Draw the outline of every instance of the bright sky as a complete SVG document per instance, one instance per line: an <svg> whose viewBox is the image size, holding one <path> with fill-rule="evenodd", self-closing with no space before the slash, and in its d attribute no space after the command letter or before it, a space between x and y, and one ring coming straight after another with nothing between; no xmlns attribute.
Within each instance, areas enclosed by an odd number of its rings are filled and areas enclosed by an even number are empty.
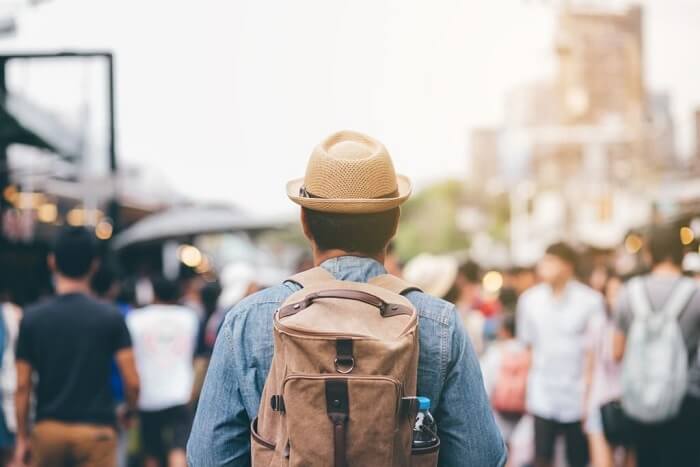
<svg viewBox="0 0 700 467"><path fill-rule="evenodd" d="M555 11L547 2L520 0L443 0L436 2L413 0L298 0L174 1L158 0L54 0L21 13L17 38L0 40L2 50L31 49L106 48L115 51L117 72L118 149L121 160L153 169L180 191L197 199L229 201L264 213L286 212L292 208L284 196L285 180L302 175L307 157L314 145L333 130L348 128L364 131L382 140L392 153L398 170L421 182L467 174L467 138L469 127L500 123L505 93L516 85L553 74L552 41ZM681 150L688 154L692 145L691 110L700 106L700 2L693 0L646 0L645 60L649 87L671 91Z"/></svg>

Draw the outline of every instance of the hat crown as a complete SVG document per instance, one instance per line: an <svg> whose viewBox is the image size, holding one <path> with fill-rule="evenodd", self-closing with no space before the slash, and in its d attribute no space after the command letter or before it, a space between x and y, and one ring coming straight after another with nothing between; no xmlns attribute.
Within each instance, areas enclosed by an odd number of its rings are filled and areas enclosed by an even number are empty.
<svg viewBox="0 0 700 467"><path fill-rule="evenodd" d="M304 180L304 189L310 196L328 199L376 199L397 195L397 177L389 153L381 143L366 135L351 131L341 131L330 136L314 149L309 160Z"/></svg>

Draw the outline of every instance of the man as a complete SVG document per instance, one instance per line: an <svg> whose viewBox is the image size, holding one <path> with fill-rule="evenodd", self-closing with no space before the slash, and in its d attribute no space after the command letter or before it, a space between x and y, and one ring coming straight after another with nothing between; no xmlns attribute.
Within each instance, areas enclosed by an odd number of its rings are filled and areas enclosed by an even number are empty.
<svg viewBox="0 0 700 467"><path fill-rule="evenodd" d="M487 314L485 311L490 307L482 299L482 275L481 268L476 262L469 260L459 266L457 278L457 286L459 293L456 304L457 309L463 321L477 355L481 355L485 349L484 337L487 319L486 321Z"/></svg>
<svg viewBox="0 0 700 467"><path fill-rule="evenodd" d="M697 467L700 463L700 450L697 444L697 437L700 432L700 359L698 355L698 346L700 338L700 293L695 291L678 318L681 331L689 356L690 367L687 394L679 413L675 418L665 422L652 424L640 424L636 448L639 467L653 466L658 467ZM653 311L663 310L664 306L673 295L675 289L682 277L681 266L683 258L683 249L678 232L675 228L664 228L660 227L653 230L650 236L648 250L652 263L651 273L643 279L649 302ZM616 359L621 360L624 356L627 337L634 315L631 304L629 286L620 293L615 312L615 322L617 329L614 337L613 350Z"/></svg>
<svg viewBox="0 0 700 467"><path fill-rule="evenodd" d="M301 221L304 232L311 244L315 265L319 265L339 279L364 282L385 272L383 265L387 245L396 232L399 216L399 205L408 198L411 188L408 179L396 175L390 157L382 144L363 134L345 131L330 136L313 151L304 179L288 183L288 196L302 207ZM250 464L250 422L257 415L261 394L273 356L273 316L278 306L299 287L287 282L251 296L239 303L228 314L217 340L188 445L188 460L191 467L246 466ZM418 374L418 393L438 403L434 414L442 443L440 447L440 466L501 466L505 464L505 448L491 413L477 361L453 305L414 290L406 295L419 312L420 352Z"/></svg>
<svg viewBox="0 0 700 467"><path fill-rule="evenodd" d="M585 467L588 461L587 441L582 428L584 392L584 366L586 351L586 332L589 322L594 315L604 313L604 303L601 295L574 279L575 266L577 260L575 250L563 243L558 243L549 247L538 265L538 273L543 283L528 290L521 296L518 306L518 337L532 352L532 365L528 384L527 401L528 411L535 416L535 467L548 467L552 465L555 445L558 435L564 435L566 444L566 456L570 467Z"/></svg>
<svg viewBox="0 0 700 467"><path fill-rule="evenodd" d="M32 373L36 371L38 378L36 393L36 423L31 434L31 465L38 467L64 465L87 467L115 466L116 460L115 410L109 381L111 361L115 358L122 375L130 407L134 407L138 396L138 381L129 334L122 316L117 310L90 297L90 279L97 266L93 235L82 228L66 228L59 233L53 251L48 260L53 273L57 297L28 309L20 326L16 355L18 384L16 398L16 408L18 425L16 459L19 465L27 456L30 446L28 423L30 396L33 384Z"/></svg>
<svg viewBox="0 0 700 467"><path fill-rule="evenodd" d="M162 459L166 459L169 467L186 467L185 449L190 426L190 412L189 408L194 380L193 359L199 325L196 311L177 304L180 298L180 289L177 283L163 278L157 278L152 281L155 303L130 313L127 318L127 324L134 343L134 352L141 381L141 391L139 401L141 445L146 455L145 467L157 467Z"/></svg>

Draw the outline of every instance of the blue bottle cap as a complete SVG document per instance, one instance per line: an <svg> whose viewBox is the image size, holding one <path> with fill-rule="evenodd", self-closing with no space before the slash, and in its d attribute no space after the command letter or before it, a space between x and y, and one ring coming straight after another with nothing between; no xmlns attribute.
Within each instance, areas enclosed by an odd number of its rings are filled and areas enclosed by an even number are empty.
<svg viewBox="0 0 700 467"><path fill-rule="evenodd" d="M430 404L431 402L430 398L422 396L421 396L416 397L416 398L418 402L418 409L421 411L427 410L430 408Z"/></svg>

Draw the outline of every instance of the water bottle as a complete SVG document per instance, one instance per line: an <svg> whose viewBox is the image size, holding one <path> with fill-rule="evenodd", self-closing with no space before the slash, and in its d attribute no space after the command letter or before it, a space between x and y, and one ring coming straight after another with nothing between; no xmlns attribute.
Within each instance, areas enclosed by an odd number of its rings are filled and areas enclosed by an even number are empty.
<svg viewBox="0 0 700 467"><path fill-rule="evenodd" d="M427 448L435 445L438 441L436 434L436 428L435 421L429 410L431 402L429 398L420 396L416 398L418 405L418 410L413 431L413 449Z"/></svg>

